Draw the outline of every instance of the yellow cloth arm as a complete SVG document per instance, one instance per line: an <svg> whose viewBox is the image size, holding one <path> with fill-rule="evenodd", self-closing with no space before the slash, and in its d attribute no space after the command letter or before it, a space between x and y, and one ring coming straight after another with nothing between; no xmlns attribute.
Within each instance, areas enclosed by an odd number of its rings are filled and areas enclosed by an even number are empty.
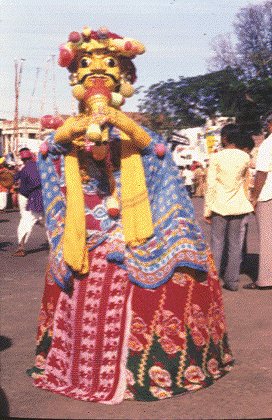
<svg viewBox="0 0 272 420"><path fill-rule="evenodd" d="M151 209L146 184L144 170L139 150L147 147L150 143L151 139L147 132L129 117L119 110L109 107L107 116L108 122L115 126L121 130L121 192L122 214L122 222L125 241L129 246L137 246L144 242L153 235L154 231Z"/></svg>
<svg viewBox="0 0 272 420"><path fill-rule="evenodd" d="M85 274L89 272L88 256L88 252L86 244L86 227L84 201L84 197L81 182L78 159L75 152L72 152L65 156L65 178L67 191L66 198L66 210L64 236L64 241L63 245L64 249L64 260L72 269L80 274Z"/></svg>
<svg viewBox="0 0 272 420"><path fill-rule="evenodd" d="M144 242L155 233L154 232L151 209L148 196L143 165L138 149L131 141L123 141L121 147L121 191L122 213L122 219L123 231L126 243L131 246L137 246Z"/></svg>
<svg viewBox="0 0 272 420"><path fill-rule="evenodd" d="M71 141L72 127L73 123L75 122L75 118L73 117L71 117L66 120L65 120L64 124L57 129L54 136L54 139L56 143L63 142L67 142Z"/></svg>

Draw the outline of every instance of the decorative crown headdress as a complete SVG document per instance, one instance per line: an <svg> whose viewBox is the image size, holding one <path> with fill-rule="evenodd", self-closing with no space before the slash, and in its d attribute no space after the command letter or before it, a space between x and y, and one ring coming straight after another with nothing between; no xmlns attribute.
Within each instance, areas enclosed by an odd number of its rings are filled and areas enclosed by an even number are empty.
<svg viewBox="0 0 272 420"><path fill-rule="evenodd" d="M107 28L103 27L96 31L91 30L91 28L84 26L82 33L73 31L69 35L67 43L60 46L60 50L58 64L63 67L67 67L71 72L70 68L74 60L80 55L86 53L90 53L95 50L107 50L120 56L132 59L137 55L145 53L145 48L143 44L136 40L126 37L124 38L114 33L110 32Z"/></svg>

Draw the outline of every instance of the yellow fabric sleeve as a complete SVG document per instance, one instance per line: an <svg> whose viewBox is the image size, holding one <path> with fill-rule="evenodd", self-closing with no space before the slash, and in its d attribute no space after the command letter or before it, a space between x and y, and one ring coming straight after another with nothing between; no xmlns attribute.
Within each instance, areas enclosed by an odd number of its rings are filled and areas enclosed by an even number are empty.
<svg viewBox="0 0 272 420"><path fill-rule="evenodd" d="M145 179L145 176L140 154L139 153L136 146L130 141L124 140L122 141L121 162L121 192L122 214L122 223L125 242L131 246L136 246L146 241L153 233L153 227L152 216Z"/></svg>
<svg viewBox="0 0 272 420"><path fill-rule="evenodd" d="M85 274L89 272L88 253L86 245L86 227L84 201L84 197L81 182L78 159L74 151L70 154L65 156L65 176L67 192L66 197L66 210L64 236L64 260L72 269L80 274Z"/></svg>

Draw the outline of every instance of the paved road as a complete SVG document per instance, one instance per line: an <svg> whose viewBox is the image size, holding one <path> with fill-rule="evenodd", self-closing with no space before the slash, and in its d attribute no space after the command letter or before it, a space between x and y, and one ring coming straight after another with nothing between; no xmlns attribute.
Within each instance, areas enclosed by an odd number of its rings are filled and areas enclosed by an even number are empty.
<svg viewBox="0 0 272 420"><path fill-rule="evenodd" d="M18 212L10 212L5 214L0 214L0 265L1 287L1 325L2 347L7 347L0 353L2 369L1 377L2 399L2 410L13 417L32 418L83 419L238 419L268 418L272 416L272 352L271 315L272 291L248 291L241 288L236 293L223 290L223 294L229 332L229 337L236 360L236 365L232 372L207 389L192 394L158 402L127 402L114 406L77 401L41 390L36 389L25 374L25 370L32 366L35 346L35 336L37 319L43 287L45 267L48 253L44 229L37 226L28 244L29 252L25 258L16 258L12 256L16 246L16 230L19 218ZM251 217L248 242L248 274L253 274L256 269L258 242L254 217ZM202 199L193 199L197 217L202 225L201 217L203 204ZM241 274L241 286L249 281L249 275ZM203 225L204 233L209 241L209 226Z"/></svg>

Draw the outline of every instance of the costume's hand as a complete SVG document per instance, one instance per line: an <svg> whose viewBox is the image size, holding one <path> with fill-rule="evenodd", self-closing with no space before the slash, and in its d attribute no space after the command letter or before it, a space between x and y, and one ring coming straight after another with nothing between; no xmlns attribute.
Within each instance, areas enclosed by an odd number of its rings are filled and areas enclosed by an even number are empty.
<svg viewBox="0 0 272 420"><path fill-rule="evenodd" d="M90 123L90 117L88 116L83 116L82 115L75 117L71 117L66 120L63 125L56 130L55 137L55 142L60 143L68 143L72 142L79 137L85 134L87 128Z"/></svg>
<svg viewBox="0 0 272 420"><path fill-rule="evenodd" d="M64 122L62 126L57 129L54 136L54 139L56 143L67 143L71 142L72 130L72 126L75 120L75 117L70 117Z"/></svg>
<svg viewBox="0 0 272 420"><path fill-rule="evenodd" d="M81 136L85 134L88 127L91 122L91 117L89 116L81 116L81 117L76 119L71 126L71 135L73 138L73 139L78 136Z"/></svg>
<svg viewBox="0 0 272 420"><path fill-rule="evenodd" d="M85 135L75 134L71 136L72 142L72 144L78 148L83 148L85 145L85 136L83 136Z"/></svg>
<svg viewBox="0 0 272 420"><path fill-rule="evenodd" d="M151 141L151 139L147 132L134 121L128 117L125 113L116 109L109 107L109 111L108 118L109 123L117 127L129 137L139 149L143 149L149 145Z"/></svg>

